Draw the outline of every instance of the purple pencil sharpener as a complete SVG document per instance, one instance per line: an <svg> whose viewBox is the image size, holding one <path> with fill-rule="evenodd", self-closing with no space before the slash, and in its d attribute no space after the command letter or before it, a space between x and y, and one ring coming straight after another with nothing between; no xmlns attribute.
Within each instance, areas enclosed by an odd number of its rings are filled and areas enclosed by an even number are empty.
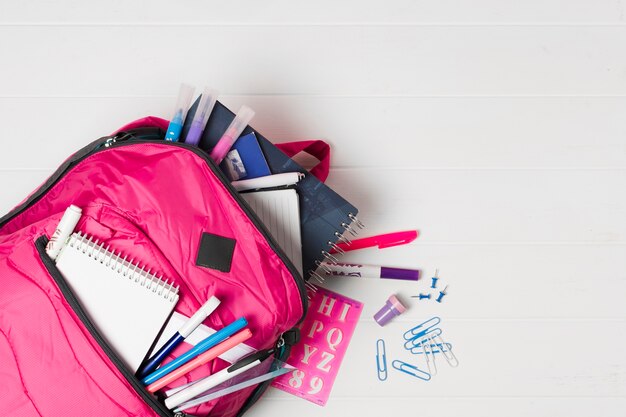
<svg viewBox="0 0 626 417"><path fill-rule="evenodd" d="M385 326L390 320L406 311L406 307L401 303L395 295L391 295L388 299L385 304L374 316L375 321L381 326Z"/></svg>

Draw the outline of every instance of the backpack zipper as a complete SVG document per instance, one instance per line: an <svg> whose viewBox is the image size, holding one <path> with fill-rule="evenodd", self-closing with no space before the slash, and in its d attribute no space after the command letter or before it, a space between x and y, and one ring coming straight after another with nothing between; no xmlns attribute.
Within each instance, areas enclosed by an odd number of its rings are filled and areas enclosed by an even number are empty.
<svg viewBox="0 0 626 417"><path fill-rule="evenodd" d="M92 336L108 357L114 364L118 370L132 386L145 402L161 417L174 417L177 416L155 399L145 388L142 384L120 359L108 344L85 312L63 276L57 268L55 263L47 254L45 250L48 240L46 236L41 236L35 242L35 246L44 265L50 275L54 280L68 303Z"/></svg>

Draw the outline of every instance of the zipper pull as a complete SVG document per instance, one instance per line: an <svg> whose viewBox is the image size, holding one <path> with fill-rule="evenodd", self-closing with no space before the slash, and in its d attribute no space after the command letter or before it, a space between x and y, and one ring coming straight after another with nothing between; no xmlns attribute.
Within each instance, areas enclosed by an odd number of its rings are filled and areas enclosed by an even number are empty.
<svg viewBox="0 0 626 417"><path fill-rule="evenodd" d="M117 138L114 136L115 137L110 137L106 139L106 140L102 146L106 147L104 148L108 148L110 147L117 142Z"/></svg>

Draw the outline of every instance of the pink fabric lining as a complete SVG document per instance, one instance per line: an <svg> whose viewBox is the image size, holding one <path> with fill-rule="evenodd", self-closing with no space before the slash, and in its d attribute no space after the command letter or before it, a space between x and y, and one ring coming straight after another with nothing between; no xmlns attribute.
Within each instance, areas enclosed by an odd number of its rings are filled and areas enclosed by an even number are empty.
<svg viewBox="0 0 626 417"><path fill-rule="evenodd" d="M293 276L227 189L213 173L205 161L190 150L158 142L118 146L97 152L78 164L39 200L0 229L0 267L3 290L0 294L0 357L7 365L0 377L0 386L10 388L0 406L1 415L93 415L95 408L98 415L155 415L104 354L66 302L40 260L32 242L40 235L51 235L63 212L72 203L85 210L77 229L124 253L180 285L181 300L175 309L189 317L213 292L223 302L204 324L218 329L244 315L254 335L249 344L257 348L271 347L280 334L294 325L303 314L301 295ZM227 273L196 266L195 259L201 235L205 232L236 239L231 271ZM240 408L253 389L247 389L190 412L201 415L211 410L219 416L233 416ZM193 379L215 372L226 365L220 360L190 374ZM168 125L163 119L146 118L122 128Z"/></svg>

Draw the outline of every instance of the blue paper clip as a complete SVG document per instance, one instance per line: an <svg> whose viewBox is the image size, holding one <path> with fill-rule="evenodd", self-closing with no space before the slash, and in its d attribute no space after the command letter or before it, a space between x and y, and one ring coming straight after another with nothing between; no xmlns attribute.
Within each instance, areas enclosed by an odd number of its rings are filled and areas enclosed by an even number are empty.
<svg viewBox="0 0 626 417"><path fill-rule="evenodd" d="M415 366L395 359L392 363L392 367L395 369L412 376L421 379L425 381L429 381L431 379L431 375L424 371L419 369Z"/></svg>
<svg viewBox="0 0 626 417"><path fill-rule="evenodd" d="M378 339L376 346L376 353L377 375L379 380L384 382L387 378L387 371L386 352L385 343L383 339Z"/></svg>
<svg viewBox="0 0 626 417"><path fill-rule="evenodd" d="M436 336L441 335L442 331L441 328L434 328L419 336L407 341L404 345L405 349L410 350L413 348L420 348L423 343L427 342L429 338Z"/></svg>
<svg viewBox="0 0 626 417"><path fill-rule="evenodd" d="M421 338L432 328L439 324L441 320L439 317L434 317L416 326L404 333L404 339L409 341L414 339Z"/></svg>

